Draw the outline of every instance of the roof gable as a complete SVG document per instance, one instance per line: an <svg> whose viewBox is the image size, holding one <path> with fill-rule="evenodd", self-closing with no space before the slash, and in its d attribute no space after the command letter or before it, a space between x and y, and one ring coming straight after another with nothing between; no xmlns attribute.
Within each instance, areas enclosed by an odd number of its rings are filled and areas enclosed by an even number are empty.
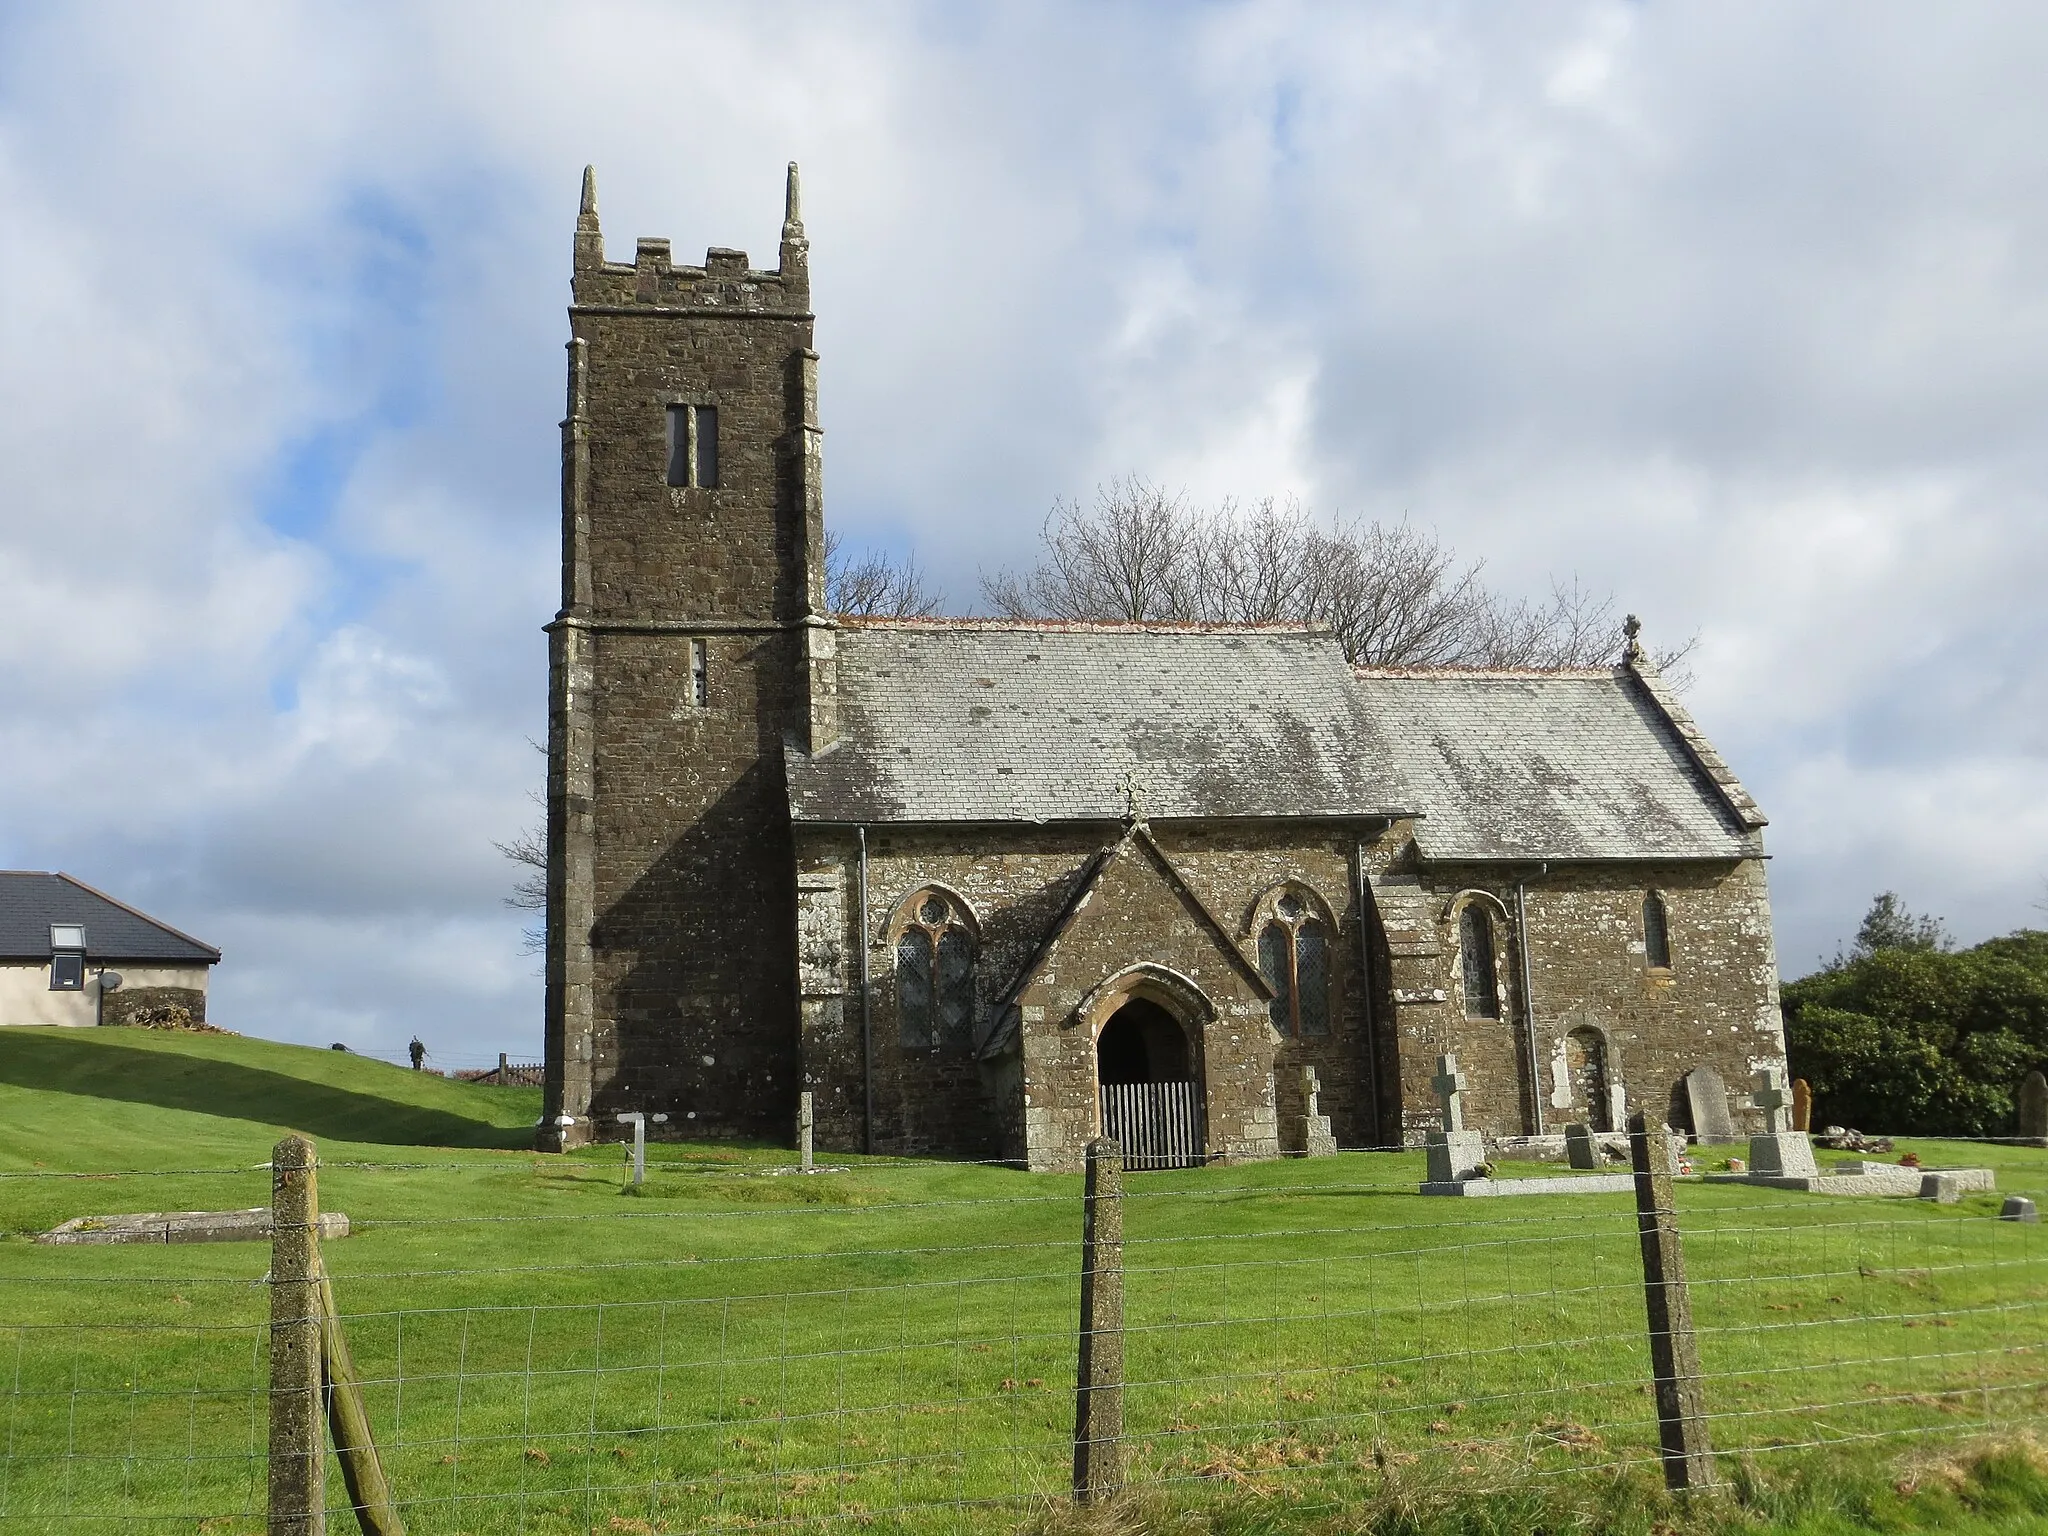
<svg viewBox="0 0 2048 1536"><path fill-rule="evenodd" d="M1064 940L1086 919L1097 898L1106 894L1120 877L1163 884L1173 893L1193 928L1221 956L1242 985L1266 1002L1273 998L1272 988L1221 922L1180 873L1141 821L1128 827L1122 837L1099 851L1085 868L1067 900L991 1011L996 1023L983 1054L995 1054L1006 1046L1016 1026L1015 1006L1024 992L1056 959Z"/></svg>

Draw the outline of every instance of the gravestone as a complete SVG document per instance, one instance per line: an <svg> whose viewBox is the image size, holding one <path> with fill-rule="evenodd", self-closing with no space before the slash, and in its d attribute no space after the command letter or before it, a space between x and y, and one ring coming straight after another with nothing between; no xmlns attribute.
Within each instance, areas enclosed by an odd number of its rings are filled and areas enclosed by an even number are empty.
<svg viewBox="0 0 2048 1536"><path fill-rule="evenodd" d="M1464 1129L1462 1113L1462 1094L1468 1085L1452 1053L1439 1056L1437 1075L1431 1081L1442 1107L1442 1130L1428 1133L1425 1143L1429 1183L1448 1184L1474 1177L1485 1160L1482 1134Z"/></svg>
<svg viewBox="0 0 2048 1536"><path fill-rule="evenodd" d="M1305 1109L1303 1142L1306 1155L1310 1157L1334 1155L1337 1148L1331 1125L1330 1117L1319 1112L1320 1083L1315 1068L1305 1065L1301 1070Z"/></svg>
<svg viewBox="0 0 2048 1536"><path fill-rule="evenodd" d="M1568 1163L1572 1169L1593 1170L1601 1168L1601 1158L1599 1149L1588 1126L1582 1123L1566 1124L1564 1132Z"/></svg>
<svg viewBox="0 0 2048 1536"><path fill-rule="evenodd" d="M2020 1086L2017 1096L2018 1123L2017 1130L2020 1138L2048 1145L2048 1078L2038 1068L2028 1074Z"/></svg>
<svg viewBox="0 0 2048 1536"><path fill-rule="evenodd" d="M1729 1110L1727 1090L1717 1071L1711 1065L1700 1065L1684 1079L1692 1120L1695 1139L1702 1145L1739 1143Z"/></svg>
<svg viewBox="0 0 2048 1536"><path fill-rule="evenodd" d="M1999 1220L2033 1224L2038 1224L2039 1218L2035 1203L2031 1198L2020 1196L2009 1196L2003 1203L1999 1216Z"/></svg>
<svg viewBox="0 0 2048 1536"><path fill-rule="evenodd" d="M1810 1085L1804 1078L1794 1080L1792 1087L1792 1130L1804 1133L1811 1131L1812 1095Z"/></svg>
<svg viewBox="0 0 2048 1536"><path fill-rule="evenodd" d="M1811 1178L1819 1175L1810 1140L1805 1133L1788 1129L1790 1096L1786 1090L1783 1068L1772 1063L1755 1071L1752 1103L1764 1115L1765 1131L1749 1139L1749 1171L1762 1177Z"/></svg>

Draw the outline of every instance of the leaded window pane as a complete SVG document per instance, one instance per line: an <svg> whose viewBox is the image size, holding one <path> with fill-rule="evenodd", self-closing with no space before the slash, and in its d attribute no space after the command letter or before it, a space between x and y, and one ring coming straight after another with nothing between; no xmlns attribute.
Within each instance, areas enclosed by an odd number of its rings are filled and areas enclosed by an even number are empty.
<svg viewBox="0 0 2048 1536"><path fill-rule="evenodd" d="M964 929L952 928L945 931L938 945L938 1008L941 1032L947 1045L964 1049L970 1046L974 1004L972 973L972 943Z"/></svg>
<svg viewBox="0 0 2048 1536"><path fill-rule="evenodd" d="M1302 924L1296 932L1298 998L1298 1014L1303 1036L1326 1036L1329 1032L1328 942L1325 930L1319 922L1310 921Z"/></svg>
<svg viewBox="0 0 2048 1536"><path fill-rule="evenodd" d="M933 970L933 952L930 936L923 930L914 928L905 932L897 943L897 982L900 1041L905 1048L929 1049L936 1045L932 988Z"/></svg>
<svg viewBox="0 0 2048 1536"><path fill-rule="evenodd" d="M1276 994L1269 1011L1275 1028L1284 1035L1291 1034L1292 1001L1289 956L1291 937L1289 929L1281 922L1271 922L1261 932L1259 943L1259 957L1261 973Z"/></svg>
<svg viewBox="0 0 2048 1536"><path fill-rule="evenodd" d="M1668 917L1663 901L1658 895L1652 893L1646 897L1644 905L1644 926L1646 962L1652 968L1669 968L1671 963Z"/></svg>
<svg viewBox="0 0 2048 1536"><path fill-rule="evenodd" d="M921 904L918 910L919 919L928 926L937 927L945 924L949 915L948 907L943 900L936 896L927 896Z"/></svg>
<svg viewBox="0 0 2048 1536"><path fill-rule="evenodd" d="M1487 911L1475 902L1462 908L1460 924L1464 1004L1467 1016L1495 1018L1500 1014L1492 924Z"/></svg>

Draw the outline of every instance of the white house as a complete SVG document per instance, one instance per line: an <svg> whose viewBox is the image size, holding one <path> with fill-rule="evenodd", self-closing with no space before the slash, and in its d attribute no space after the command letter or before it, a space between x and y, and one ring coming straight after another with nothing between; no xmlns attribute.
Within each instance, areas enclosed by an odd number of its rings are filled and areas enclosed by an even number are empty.
<svg viewBox="0 0 2048 1536"><path fill-rule="evenodd" d="M63 873L0 870L0 1026L122 1024L141 1009L182 1006L196 1023L204 1021L210 967L219 961L221 952Z"/></svg>

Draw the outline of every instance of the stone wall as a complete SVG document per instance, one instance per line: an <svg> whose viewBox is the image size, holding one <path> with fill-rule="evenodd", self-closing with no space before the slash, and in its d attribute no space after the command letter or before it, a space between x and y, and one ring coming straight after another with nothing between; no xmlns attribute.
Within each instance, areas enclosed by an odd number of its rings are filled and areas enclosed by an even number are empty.
<svg viewBox="0 0 2048 1536"><path fill-rule="evenodd" d="M1172 976L1195 983L1211 1010L1193 1044L1205 1067L1211 1154L1247 1157L1301 1151L1300 1066L1315 1066L1339 1146L1415 1143L1436 1124L1435 1057L1455 1050L1468 1077L1467 1122L1498 1140L1535 1131L1518 917L1528 915L1541 1127L1552 1134L1593 1111L1558 1072L1560 1050L1575 1029L1594 1032L1627 1103L1682 1122L1673 1094L1687 1071L1711 1063L1741 1100L1753 1066L1784 1057L1762 863L1419 869L1405 822L1364 845L1372 896L1361 918L1370 965L1361 964L1355 832L1310 824L1152 828L1164 870L1131 856L1101 875L1051 954L1037 953L1092 863L1120 834L1112 828L869 830L868 961L876 1151L938 1151L1066 1167L1095 1128L1093 1030L1105 1016L1103 986L1136 965L1171 973L1152 990L1173 1011ZM804 1079L818 1097L822 1144L862 1146L857 838L848 832L800 832L800 911L806 911ZM896 1009L891 918L919 892L934 886L955 894L971 908L980 938L975 971L984 1035L998 1027L997 1002L1017 991L1021 1051L977 1064L965 1052L904 1049ZM1224 954L1199 912L1211 914L1245 962L1254 962L1264 899L1283 884L1318 901L1333 923L1330 1035L1298 1040L1271 1029L1257 984ZM1460 974L1457 910L1474 899L1488 902L1496 933L1498 1019L1467 1013ZM1649 967L1642 934L1643 896L1659 891L1669 914L1672 966Z"/></svg>
<svg viewBox="0 0 2048 1536"><path fill-rule="evenodd" d="M897 1011L893 926L920 891L940 887L966 903L979 936L975 973L982 1036L1000 1026L995 1005L1014 990L1097 856L1122 836L1116 827L869 831L867 946L876 1149L1024 1158L1027 1119L1033 1163L1064 1166L1095 1129L1092 1019L1084 1029L1079 1010L1104 983L1132 966L1153 965L1195 982L1214 1009L1193 1045L1207 1066L1210 1149L1220 1156L1268 1156L1299 1141L1299 1064L1315 1064L1324 1082L1323 1104L1346 1145L1366 1141L1372 1121L1365 1029L1366 989L1359 980L1352 834L1340 828L1285 823L1266 829L1153 828L1166 869L1141 855L1128 856L1097 879L1090 900L1019 996L1022 1051L978 1063L965 1051L905 1048ZM833 916L802 920L807 957L825 958L835 931L838 949L822 967L805 964L804 1082L818 1097L820 1143L850 1149L862 1145L859 962L858 842L843 831L799 831L799 910ZM1331 917L1331 1033L1315 1040L1283 1040L1268 1024L1266 1000L1251 972L1257 946L1251 927L1260 897L1291 879L1315 894ZM1213 934L1188 897L1220 925Z"/></svg>
<svg viewBox="0 0 2048 1536"><path fill-rule="evenodd" d="M1785 1059L1767 889L1762 861L1553 867L1549 870L1435 866L1418 875L1397 856L1374 880L1380 911L1386 915L1398 1012L1404 1137L1412 1145L1439 1122L1430 1083L1437 1054L1454 1050L1470 1083L1464 1102L1467 1125L1494 1137L1530 1134L1540 1128L1551 1133L1598 1111L1573 1089L1564 1052L1573 1031L1589 1031L1604 1045L1609 1082L1624 1088L1628 1107L1686 1124L1682 1078L1697 1065L1713 1065L1733 1092L1738 1125L1748 1113L1745 1089L1755 1066ZM1500 1018L1485 1018L1465 1005L1456 910L1476 898L1495 912ZM1643 932L1644 898L1657 891L1669 913L1670 968L1648 965ZM1536 1065L1532 1096L1528 1000L1524 995L1516 884L1520 877L1527 924Z"/></svg>

